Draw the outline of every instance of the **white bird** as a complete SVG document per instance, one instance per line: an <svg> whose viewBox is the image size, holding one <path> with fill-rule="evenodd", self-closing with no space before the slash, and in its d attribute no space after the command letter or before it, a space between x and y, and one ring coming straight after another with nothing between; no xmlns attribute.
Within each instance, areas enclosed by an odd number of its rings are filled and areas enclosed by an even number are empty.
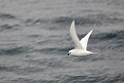
<svg viewBox="0 0 124 83"><path fill-rule="evenodd" d="M83 56L95 54L97 53L94 53L86 50L88 49L86 49L87 47L88 40L93 30L93 29L83 38L79 41L79 37L78 39L75 28L75 21L73 21L70 28L70 35L72 39L72 41L73 41L75 45L75 49L70 50L68 53L68 55L79 56Z"/></svg>

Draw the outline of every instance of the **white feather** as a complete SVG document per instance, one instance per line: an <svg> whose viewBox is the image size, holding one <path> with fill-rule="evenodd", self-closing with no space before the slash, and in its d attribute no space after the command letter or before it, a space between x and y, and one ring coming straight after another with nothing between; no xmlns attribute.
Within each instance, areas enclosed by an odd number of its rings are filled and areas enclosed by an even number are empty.
<svg viewBox="0 0 124 83"><path fill-rule="evenodd" d="M85 51L87 48L87 46L88 40L93 30L93 28L85 37L80 40L81 44Z"/></svg>
<svg viewBox="0 0 124 83"><path fill-rule="evenodd" d="M72 39L73 43L74 41L75 47L75 48L79 49L83 49L78 37L77 38L77 34L75 28L75 21L73 21L70 28L70 35Z"/></svg>

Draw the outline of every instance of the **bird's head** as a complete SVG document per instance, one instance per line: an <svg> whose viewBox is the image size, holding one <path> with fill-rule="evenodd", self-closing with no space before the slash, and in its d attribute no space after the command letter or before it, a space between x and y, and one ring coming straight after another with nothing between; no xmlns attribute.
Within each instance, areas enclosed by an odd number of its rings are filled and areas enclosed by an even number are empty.
<svg viewBox="0 0 124 83"><path fill-rule="evenodd" d="M68 57L69 56L74 54L74 50L70 50L68 53Z"/></svg>

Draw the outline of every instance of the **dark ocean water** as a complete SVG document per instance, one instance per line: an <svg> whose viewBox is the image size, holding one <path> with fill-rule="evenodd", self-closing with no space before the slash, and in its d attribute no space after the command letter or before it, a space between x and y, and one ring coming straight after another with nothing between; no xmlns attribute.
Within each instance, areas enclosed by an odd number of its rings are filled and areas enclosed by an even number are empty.
<svg viewBox="0 0 124 83"><path fill-rule="evenodd" d="M124 0L0 0L0 83L124 83ZM99 53L98 55L94 55L82 57L67 56L68 51L75 47L70 37L69 32L70 25L73 20L77 21L76 22L76 27L78 35L80 39L86 35L91 29L95 29L94 30L89 40L88 46L88 50Z"/></svg>

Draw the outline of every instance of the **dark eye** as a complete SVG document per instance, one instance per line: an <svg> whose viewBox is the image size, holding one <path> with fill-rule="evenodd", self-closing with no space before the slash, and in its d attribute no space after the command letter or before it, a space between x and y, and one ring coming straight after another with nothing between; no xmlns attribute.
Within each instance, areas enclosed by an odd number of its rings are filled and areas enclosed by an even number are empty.
<svg viewBox="0 0 124 83"><path fill-rule="evenodd" d="M72 53L70 52L67 54L70 55Z"/></svg>

